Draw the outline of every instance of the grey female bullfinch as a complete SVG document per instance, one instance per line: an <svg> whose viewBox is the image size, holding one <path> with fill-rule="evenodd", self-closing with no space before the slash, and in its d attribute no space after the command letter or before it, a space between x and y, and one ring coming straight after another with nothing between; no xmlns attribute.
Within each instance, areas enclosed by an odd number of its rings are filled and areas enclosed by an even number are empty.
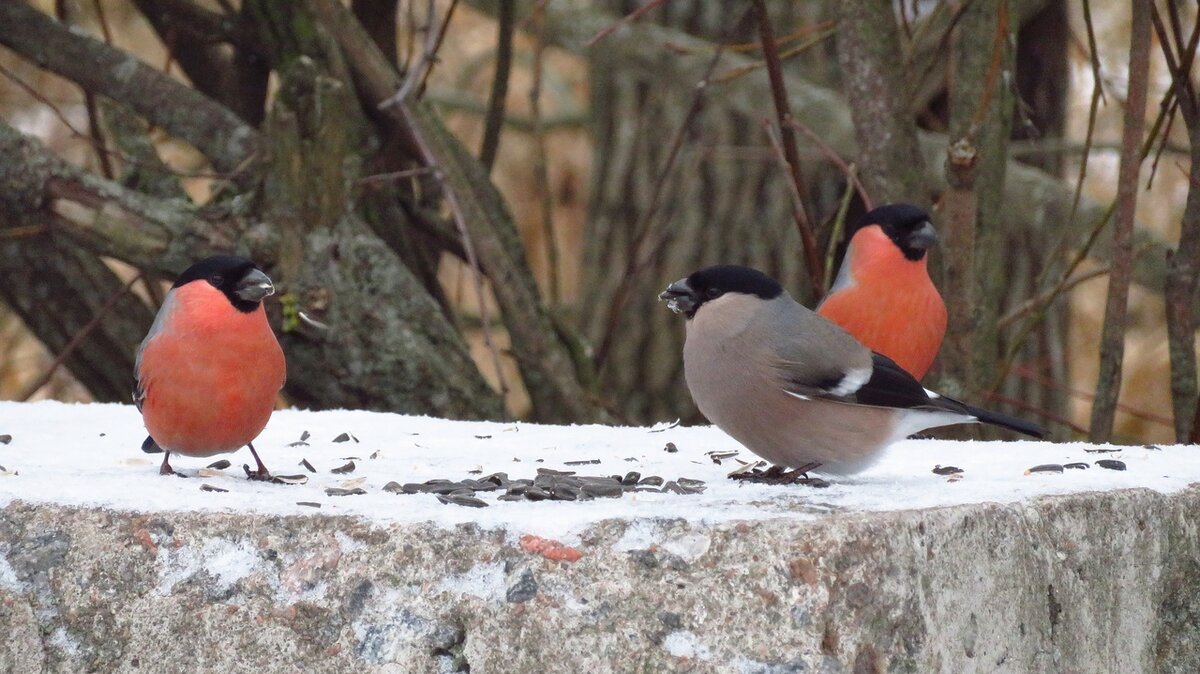
<svg viewBox="0 0 1200 674"><path fill-rule="evenodd" d="M819 469L823 473L852 474L873 464L889 444L925 429L952 424L983 422L1040 438L1047 433L1037 424L970 406L927 390L894 361L863 346L843 329L795 302L777 281L759 271L742 266L714 266L674 282L659 296L672 310L687 317L684 362L686 383L699 410L713 423L759 456L773 463L805 471Z"/></svg>

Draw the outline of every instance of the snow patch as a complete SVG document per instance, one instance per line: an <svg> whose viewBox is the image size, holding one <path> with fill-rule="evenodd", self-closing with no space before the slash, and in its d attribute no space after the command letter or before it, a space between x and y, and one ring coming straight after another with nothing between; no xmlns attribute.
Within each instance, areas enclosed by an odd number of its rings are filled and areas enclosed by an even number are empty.
<svg viewBox="0 0 1200 674"><path fill-rule="evenodd" d="M48 640L48 643L62 652L64 656L73 659L78 658L81 648L79 641L71 635L62 627L58 627L53 630Z"/></svg>
<svg viewBox="0 0 1200 674"><path fill-rule="evenodd" d="M709 660L711 656L710 650L693 632L685 630L677 630L668 634L664 639L662 645L665 650L673 656L702 660Z"/></svg>
<svg viewBox="0 0 1200 674"><path fill-rule="evenodd" d="M27 584L21 581L18 577L15 571L4 555L0 553L0 590L10 591L16 593L25 593L28 589Z"/></svg>
<svg viewBox="0 0 1200 674"><path fill-rule="evenodd" d="M247 482L239 465L251 462L246 449L228 456L234 467L195 480L158 476L156 460L139 452L145 431L138 411L131 405L42 403L0 402L0 418L23 450L2 462L20 475L2 478L0 509L15 501L154 513L211 512L300 517L350 516L381 525L428 523L445 529L467 524L513 537L528 533L570 544L599 521L622 520L631 523L616 548L626 550L669 545L671 520L710 525L780 518L812 520L833 512L893 511L987 502L1017 503L1048 495L1131 488L1173 493L1200 481L1200 451L1190 446L1106 447L1112 453L1093 453L1098 445L1077 443L902 440L889 447L867 471L835 480L829 489L748 484L727 479L736 461L713 462L705 452L736 450L743 461L756 458L719 429L661 423L651 427L565 426L457 421L361 411L277 411L255 444L267 466L281 473L294 473L303 458L316 468L303 486ZM461 479L505 471L513 479L534 477L541 467L593 475L624 475L629 472L671 480L683 477L705 481L706 492L694 495L642 492L584 502L503 502L499 492L479 492L488 508L445 506L432 494L400 495L382 491L387 482L423 482L434 478ZM348 431L361 441L352 451L363 458L350 478L328 472L346 462L347 445L331 441ZM1039 464L1085 462L1091 469L1024 475L1026 469ZM172 457L175 469L191 476L217 458ZM188 560L172 552L163 576L188 577ZM328 496L325 488L341 486L350 479L368 493L354 496ZM360 542L341 536L329 546L346 554L359 550ZM677 541L679 557L700 555L701 541ZM955 482L931 472L936 464L964 469ZM1127 471L1106 470L1094 464L1099 458L1123 460ZM201 483L223 488L227 492L200 491ZM291 446L307 430L307 445ZM246 554L238 557L244 565L258 558ZM678 451L663 451L668 442Z"/></svg>
<svg viewBox="0 0 1200 674"><path fill-rule="evenodd" d="M661 528L658 522L651 520L636 520L627 527L621 537L613 545L613 549L620 552L626 552L634 550L645 550L658 543L662 536Z"/></svg>
<svg viewBox="0 0 1200 674"><path fill-rule="evenodd" d="M503 563L499 562L477 564L466 572L445 577L438 585L437 591L460 595L470 595L484 600L499 602L505 600L506 588L506 579Z"/></svg>
<svg viewBox="0 0 1200 674"><path fill-rule="evenodd" d="M350 554L366 547L366 544L358 541L343 532L338 531L334 534L340 550L342 554Z"/></svg>
<svg viewBox="0 0 1200 674"><path fill-rule="evenodd" d="M160 595L169 595L177 584L192 578L203 572L211 576L215 582L208 588L218 593L225 593L238 582L254 573L262 564L262 559L255 548L246 540L234 541L218 538L206 540L198 550L193 546L185 546L178 549L168 549L159 555L159 583L156 590Z"/></svg>
<svg viewBox="0 0 1200 674"><path fill-rule="evenodd" d="M668 552L681 558L688 563L694 562L708 551L711 545L711 538L707 535L699 533L692 533L670 538L660 546Z"/></svg>

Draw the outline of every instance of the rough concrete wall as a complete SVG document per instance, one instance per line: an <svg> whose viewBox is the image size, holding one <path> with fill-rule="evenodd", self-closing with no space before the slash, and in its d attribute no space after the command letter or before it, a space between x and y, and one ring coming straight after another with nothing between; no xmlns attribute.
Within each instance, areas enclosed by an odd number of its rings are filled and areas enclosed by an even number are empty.
<svg viewBox="0 0 1200 674"><path fill-rule="evenodd" d="M143 514L14 504L0 512L0 634L0 671L290 671L489 672L1084 672L1200 672L1200 557L1196 513L1200 513L1200 486L1172 495L1136 490L1046 498L1030 502L707 526L676 521L607 522L587 530L575 546L579 561L551 561L516 532L383 526L318 514L303 518L175 513ZM572 558L569 550L544 555Z"/></svg>

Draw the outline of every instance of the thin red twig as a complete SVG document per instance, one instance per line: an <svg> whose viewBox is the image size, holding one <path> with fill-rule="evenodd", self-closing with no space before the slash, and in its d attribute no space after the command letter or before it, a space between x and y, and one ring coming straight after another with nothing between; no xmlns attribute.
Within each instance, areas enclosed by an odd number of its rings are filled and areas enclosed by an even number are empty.
<svg viewBox="0 0 1200 674"><path fill-rule="evenodd" d="M808 274L813 290L812 304L818 303L825 293L824 282L824 266L806 207L808 196L801 169L797 140L794 128L787 123L792 117L783 76L777 43L774 34L774 29L765 5L765 0L752 0L758 25L780 132L779 144L793 189L793 215L800 236Z"/></svg>
<svg viewBox="0 0 1200 674"><path fill-rule="evenodd" d="M852 171L849 165L836 150L826 143L809 127L793 117L789 117L786 123L803 133L809 141L816 145L823 155L843 173L854 187L862 200L867 211L874 210L874 203L865 187L861 182L856 171Z"/></svg>
<svg viewBox="0 0 1200 674"><path fill-rule="evenodd" d="M590 48L600 41L626 24L639 18L644 14L670 1L668 0L650 0L645 4L597 33L584 44L584 48Z"/></svg>

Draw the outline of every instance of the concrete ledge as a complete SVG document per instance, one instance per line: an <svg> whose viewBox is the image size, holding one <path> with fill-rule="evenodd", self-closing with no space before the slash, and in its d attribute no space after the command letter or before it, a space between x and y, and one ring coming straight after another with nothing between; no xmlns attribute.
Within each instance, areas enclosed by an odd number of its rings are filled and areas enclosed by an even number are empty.
<svg viewBox="0 0 1200 674"><path fill-rule="evenodd" d="M382 523L318 514L306 517L186 512L145 514L14 501L0 514L0 671L259 671L520 672L1200 672L1200 487L1167 494L1138 489L1044 497L1005 506L987 503L911 511L833 514L811 518L717 523L643 519L602 521L585 529L574 546L559 549L510 529Z"/></svg>

